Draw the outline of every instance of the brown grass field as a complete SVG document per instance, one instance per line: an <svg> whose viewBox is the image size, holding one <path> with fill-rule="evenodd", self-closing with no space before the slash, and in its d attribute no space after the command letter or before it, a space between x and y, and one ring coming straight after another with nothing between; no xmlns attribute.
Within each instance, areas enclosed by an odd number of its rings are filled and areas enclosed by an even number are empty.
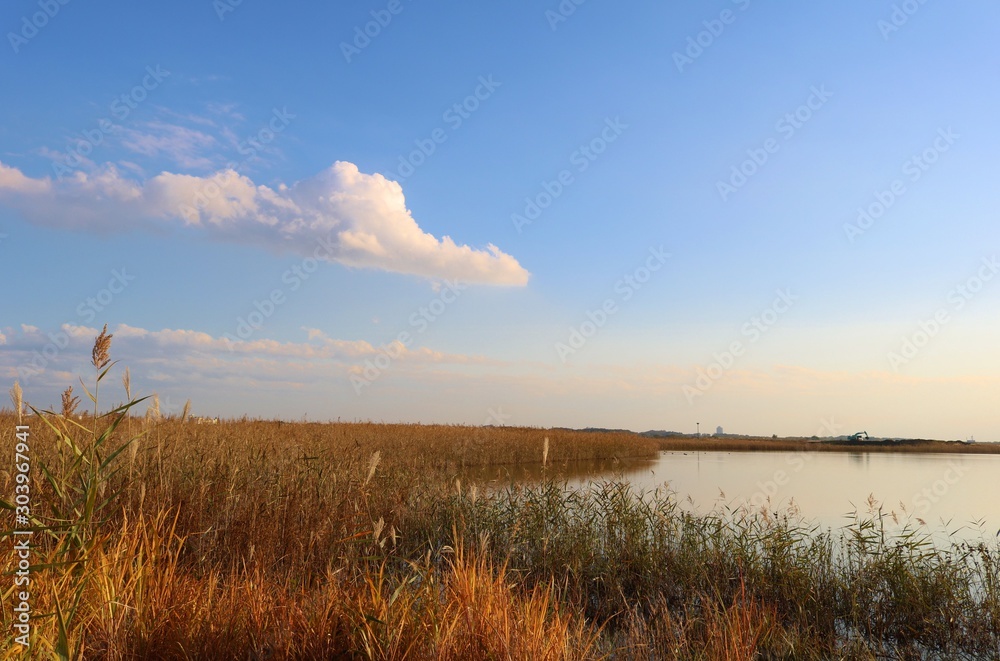
<svg viewBox="0 0 1000 661"><path fill-rule="evenodd" d="M733 511L702 516L683 512L671 494L634 494L627 484L607 480L587 493L569 490L560 483L560 468L576 461L650 457L662 449L741 450L842 449L806 441L655 439L629 434L515 428L353 423L293 423L244 419L212 425L137 413L139 404L106 406L98 397L99 417L28 411L32 532L30 648L15 644L15 555L13 516L5 514L0 564L7 578L2 596L2 658L131 659L743 659L1000 658L1000 554L994 541L938 548L914 529L888 536L878 512L842 532L822 531L780 513ZM470 468L544 462L547 476L533 484L487 487L468 477ZM10 409L0 415L0 487L10 503L18 483L14 467L17 415Z"/></svg>

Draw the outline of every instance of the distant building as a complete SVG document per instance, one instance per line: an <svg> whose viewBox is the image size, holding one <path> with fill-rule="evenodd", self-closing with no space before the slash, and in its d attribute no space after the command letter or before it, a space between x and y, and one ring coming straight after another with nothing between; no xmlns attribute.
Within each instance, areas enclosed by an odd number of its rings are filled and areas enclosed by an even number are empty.
<svg viewBox="0 0 1000 661"><path fill-rule="evenodd" d="M718 426L716 430L716 434L719 435L725 434L722 426Z"/></svg>

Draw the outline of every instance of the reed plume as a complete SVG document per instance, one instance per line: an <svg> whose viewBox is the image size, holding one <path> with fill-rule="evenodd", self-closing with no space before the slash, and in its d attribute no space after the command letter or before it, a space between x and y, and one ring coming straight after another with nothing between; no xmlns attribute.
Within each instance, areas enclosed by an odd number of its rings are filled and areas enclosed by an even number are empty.
<svg viewBox="0 0 1000 661"><path fill-rule="evenodd" d="M132 396L131 395L130 368L126 367L123 374L122 378L122 382L126 395L127 400L131 401Z"/></svg>
<svg viewBox="0 0 1000 661"><path fill-rule="evenodd" d="M61 397L62 411L62 417L67 419L72 417L75 413L80 400L78 396L73 396L73 387L69 386L66 390L64 390Z"/></svg>
<svg viewBox="0 0 1000 661"><path fill-rule="evenodd" d="M161 414L158 394L154 394L152 397L152 402L147 411L146 417L147 421L152 421L154 422L160 420Z"/></svg>
<svg viewBox="0 0 1000 661"><path fill-rule="evenodd" d="M18 381L15 381L13 386L9 391L12 403L13 403L18 420L18 425L22 424L23 400L23 395L21 387Z"/></svg>
<svg viewBox="0 0 1000 661"><path fill-rule="evenodd" d="M105 324L100 334L95 338L95 342L92 351L92 363L96 369L100 370L107 366L110 361L109 353L111 341L113 335L107 333L107 324Z"/></svg>
<svg viewBox="0 0 1000 661"><path fill-rule="evenodd" d="M107 324L105 324L100 334L96 337L92 350L92 363L98 372L94 392L92 398L94 405L94 430L96 435L99 408L98 399L100 383L104 376L107 372L106 368L110 362L110 348L112 335L107 333ZM102 374L101 370L105 370Z"/></svg>
<svg viewBox="0 0 1000 661"><path fill-rule="evenodd" d="M370 460L368 473L364 483L366 487L374 475L377 467L381 459L381 455L380 451L376 450L373 454Z"/></svg>

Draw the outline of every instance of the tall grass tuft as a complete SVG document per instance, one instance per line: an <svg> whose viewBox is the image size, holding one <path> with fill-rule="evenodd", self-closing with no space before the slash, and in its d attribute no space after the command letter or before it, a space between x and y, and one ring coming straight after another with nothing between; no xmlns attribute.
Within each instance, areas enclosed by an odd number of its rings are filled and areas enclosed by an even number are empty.
<svg viewBox="0 0 1000 661"><path fill-rule="evenodd" d="M36 494L46 496L42 507L36 506L32 514L33 529L45 537L40 549L45 555L45 561L36 567L36 571L44 569L49 576L36 576L31 580L49 584L54 617L55 635L50 639L42 637L39 642L59 658L72 659L82 658L86 639L84 622L89 618L84 601L93 572L92 561L105 538L101 528L106 523L109 510L122 485L114 481L117 475L116 458L130 441L120 441L116 435L117 428L135 402L131 402L101 414L98 395L101 383L113 365L110 359L111 337L105 327L95 340L91 358L96 374L92 391L81 381L84 390L94 405L93 426L89 427L76 420L74 415L78 399L72 395L72 386L64 392L61 413L29 407L35 417L41 420L52 435L59 462L53 463L42 454L38 463L45 483L36 485Z"/></svg>

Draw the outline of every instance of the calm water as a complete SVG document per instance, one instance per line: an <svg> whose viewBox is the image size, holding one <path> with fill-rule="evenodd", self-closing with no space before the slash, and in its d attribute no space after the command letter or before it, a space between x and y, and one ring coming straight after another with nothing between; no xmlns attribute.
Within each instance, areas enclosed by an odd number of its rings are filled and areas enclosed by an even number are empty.
<svg viewBox="0 0 1000 661"><path fill-rule="evenodd" d="M676 493L686 508L703 512L719 506L764 505L770 496L768 509L782 511L795 508L806 518L824 527L839 527L849 523L848 514L856 509L867 513L870 495L883 505L885 512L895 512L900 521L922 519L932 533L960 530L959 536L995 538L1000 528L1000 455L888 453L784 452L662 452L657 459L625 462L596 462L558 466L551 470L577 488L605 478L627 479L637 490L651 491L665 486ZM529 480L538 478L538 469L493 470L477 474L476 479Z"/></svg>

